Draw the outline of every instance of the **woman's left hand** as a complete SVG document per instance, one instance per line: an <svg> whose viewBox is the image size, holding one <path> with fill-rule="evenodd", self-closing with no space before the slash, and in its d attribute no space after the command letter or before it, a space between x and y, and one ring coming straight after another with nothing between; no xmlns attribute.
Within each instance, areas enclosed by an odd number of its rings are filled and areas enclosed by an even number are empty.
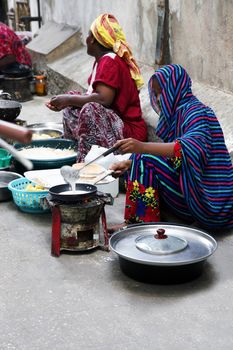
<svg viewBox="0 0 233 350"><path fill-rule="evenodd" d="M110 170L114 170L114 172L112 176L116 178L122 175L128 170L131 168L132 161L130 160L125 160L120 162L114 163L109 167Z"/></svg>
<svg viewBox="0 0 233 350"><path fill-rule="evenodd" d="M144 153L144 149L145 143L132 138L128 138L126 139L120 140L116 142L114 146L118 147L119 152L123 154L128 153Z"/></svg>

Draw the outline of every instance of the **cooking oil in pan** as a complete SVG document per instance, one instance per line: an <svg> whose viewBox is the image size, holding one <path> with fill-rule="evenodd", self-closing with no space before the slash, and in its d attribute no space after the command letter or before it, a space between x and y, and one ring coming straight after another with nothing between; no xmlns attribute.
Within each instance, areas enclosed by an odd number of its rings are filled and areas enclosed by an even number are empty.
<svg viewBox="0 0 233 350"><path fill-rule="evenodd" d="M68 191L64 191L58 194L67 195L73 195L71 194L79 195L88 193L87 191L79 190L72 190Z"/></svg>

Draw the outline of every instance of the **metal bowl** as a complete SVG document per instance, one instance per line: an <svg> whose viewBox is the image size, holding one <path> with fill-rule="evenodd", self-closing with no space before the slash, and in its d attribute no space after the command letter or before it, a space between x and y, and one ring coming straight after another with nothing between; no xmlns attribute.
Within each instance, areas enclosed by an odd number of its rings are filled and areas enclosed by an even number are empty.
<svg viewBox="0 0 233 350"><path fill-rule="evenodd" d="M19 102L10 100L0 100L0 119L6 121L11 122L15 120L21 112L22 106Z"/></svg>
<svg viewBox="0 0 233 350"><path fill-rule="evenodd" d="M27 127L31 129L53 129L63 131L63 125L62 123L48 122L46 123L37 123L28 125Z"/></svg>
<svg viewBox="0 0 233 350"><path fill-rule="evenodd" d="M29 128L32 132L32 140L43 140L52 139L61 138L63 133L60 129L50 128Z"/></svg>
<svg viewBox="0 0 233 350"><path fill-rule="evenodd" d="M5 171L0 171L0 201L4 201L11 200L12 198L12 194L10 190L8 188L8 184L12 181L19 178L23 177L23 176L17 173Z"/></svg>

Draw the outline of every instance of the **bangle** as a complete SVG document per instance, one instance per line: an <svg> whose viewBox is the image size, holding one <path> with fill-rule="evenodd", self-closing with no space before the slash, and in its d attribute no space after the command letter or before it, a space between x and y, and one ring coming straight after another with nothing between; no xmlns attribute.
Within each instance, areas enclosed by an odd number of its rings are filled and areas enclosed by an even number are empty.
<svg viewBox="0 0 233 350"><path fill-rule="evenodd" d="M182 158L182 152L181 145L179 141L180 140L176 140L175 142L174 149L174 157Z"/></svg>

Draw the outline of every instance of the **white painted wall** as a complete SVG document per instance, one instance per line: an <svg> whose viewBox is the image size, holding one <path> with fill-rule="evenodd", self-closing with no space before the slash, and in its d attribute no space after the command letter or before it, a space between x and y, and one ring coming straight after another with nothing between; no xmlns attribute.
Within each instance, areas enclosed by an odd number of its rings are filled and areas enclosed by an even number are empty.
<svg viewBox="0 0 233 350"><path fill-rule="evenodd" d="M30 6L30 10L31 14L32 17L36 17L38 16L38 12L37 1L35 0L30 0L29 2ZM31 29L32 33L35 33L39 28L38 22L37 21L33 22L35 21L31 22Z"/></svg>
<svg viewBox="0 0 233 350"><path fill-rule="evenodd" d="M169 0L170 13L169 17L170 25L170 37L171 59L172 63L180 63L187 69L194 80L225 90L229 92L233 92L233 46L232 42L233 34L233 0ZM137 60L149 65L154 65L155 61L155 54L157 35L157 7L158 3L164 3L166 0L116 0L112 1L108 0L40 0L43 20L45 22L52 20L58 23L64 23L81 28L83 35L83 44L91 23L100 13L107 12L113 13L117 17L125 32L128 41ZM30 0L33 12L33 4L38 2L35 0Z"/></svg>
<svg viewBox="0 0 233 350"><path fill-rule="evenodd" d="M13 8L14 8L14 0L8 0L8 9Z"/></svg>
<svg viewBox="0 0 233 350"><path fill-rule="evenodd" d="M66 0L64 5L64 0L41 0L42 13L44 22L52 20L58 23L64 23L81 28L83 35L83 41L85 44L85 39L93 20L101 13L112 13L117 18L124 30L127 40L131 47L136 58L150 65L153 65L155 61L155 53L157 30L157 0L116 0L112 1L106 0Z"/></svg>

